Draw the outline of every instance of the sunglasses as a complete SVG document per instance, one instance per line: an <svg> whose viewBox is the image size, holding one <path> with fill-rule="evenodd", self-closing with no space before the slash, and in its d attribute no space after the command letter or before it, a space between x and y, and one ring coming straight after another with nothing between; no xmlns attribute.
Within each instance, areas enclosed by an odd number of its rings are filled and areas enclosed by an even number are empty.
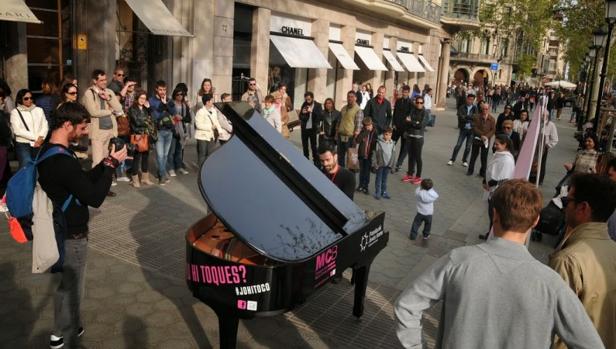
<svg viewBox="0 0 616 349"><path fill-rule="evenodd" d="M415 104L424 104L424 102L415 102Z"/></svg>
<svg viewBox="0 0 616 349"><path fill-rule="evenodd" d="M249 86L254 86L257 84L254 83L250 83Z"/></svg>
<svg viewBox="0 0 616 349"><path fill-rule="evenodd" d="M503 127L503 129L508 130L512 129L512 127Z"/></svg>
<svg viewBox="0 0 616 349"><path fill-rule="evenodd" d="M32 97L23 97L22 99L25 101L32 100Z"/></svg>
<svg viewBox="0 0 616 349"><path fill-rule="evenodd" d="M77 95L77 92L67 92L68 95Z"/></svg>
<svg viewBox="0 0 616 349"><path fill-rule="evenodd" d="M125 74L121 73L117 73L116 76L120 76L121 77L125 76Z"/></svg>

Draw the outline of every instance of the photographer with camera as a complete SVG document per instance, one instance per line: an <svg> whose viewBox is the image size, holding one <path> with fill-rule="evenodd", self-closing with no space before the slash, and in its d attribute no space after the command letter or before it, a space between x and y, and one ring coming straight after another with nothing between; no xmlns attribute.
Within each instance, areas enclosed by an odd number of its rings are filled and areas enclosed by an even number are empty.
<svg viewBox="0 0 616 349"><path fill-rule="evenodd" d="M156 147L159 182L161 186L170 182L167 172L167 163L169 151L172 143L174 126L173 117L176 113L175 109L172 104L168 104L169 100L167 93L167 86L165 81L160 80L156 82L155 95L149 98L150 109L152 118L157 130L157 136Z"/></svg>
<svg viewBox="0 0 616 349"><path fill-rule="evenodd" d="M87 254L89 213L88 206L99 207L103 202L110 188L115 168L128 157L126 147L117 150L113 145L109 154L89 171L84 171L75 155L69 148L69 144L88 134L89 113L82 105L75 103L64 103L52 112L50 141L41 147L41 155L52 148L57 147L64 148L64 154L69 153L73 156L60 154L52 156L42 161L38 166L38 181L53 204L54 228L61 260L51 269L62 273L61 281L54 295L55 322L50 344L51 348L62 348L65 334L72 341L83 334L83 325L80 320L80 302L85 286L85 270Z"/></svg>

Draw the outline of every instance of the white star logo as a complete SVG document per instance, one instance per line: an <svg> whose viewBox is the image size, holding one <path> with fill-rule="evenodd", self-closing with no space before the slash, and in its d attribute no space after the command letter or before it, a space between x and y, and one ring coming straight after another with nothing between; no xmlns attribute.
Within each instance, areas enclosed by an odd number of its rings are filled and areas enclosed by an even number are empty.
<svg viewBox="0 0 616 349"><path fill-rule="evenodd" d="M368 244L369 240L369 234L367 231L362 237L360 245L361 251L364 252Z"/></svg>

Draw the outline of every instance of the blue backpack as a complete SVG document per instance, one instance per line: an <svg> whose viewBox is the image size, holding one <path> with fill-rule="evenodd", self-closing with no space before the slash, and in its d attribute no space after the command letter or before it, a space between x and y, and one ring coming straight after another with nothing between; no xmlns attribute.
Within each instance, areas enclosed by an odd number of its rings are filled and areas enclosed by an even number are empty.
<svg viewBox="0 0 616 349"><path fill-rule="evenodd" d="M11 217L9 220L9 226L11 230L11 234L16 241L21 242L25 240L30 241L33 239L31 227L32 225L33 209L32 205L36 182L38 178L37 165L48 158L60 154L72 157L74 156L64 148L59 146L53 146L43 153L39 152L34 160L32 160L16 173L8 182L6 193L6 204ZM62 206L62 212L65 212L74 196L70 194ZM21 229L24 233L14 231L13 226L17 230Z"/></svg>

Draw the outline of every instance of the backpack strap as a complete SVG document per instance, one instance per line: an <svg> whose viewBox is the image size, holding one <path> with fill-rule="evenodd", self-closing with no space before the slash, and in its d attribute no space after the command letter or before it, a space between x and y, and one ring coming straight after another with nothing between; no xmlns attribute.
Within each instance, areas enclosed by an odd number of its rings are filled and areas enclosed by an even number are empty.
<svg viewBox="0 0 616 349"><path fill-rule="evenodd" d="M40 150L35 160L35 164L37 165L48 158L56 155L61 154L73 157L73 155L63 147L55 145L46 150L41 157ZM78 205L82 205L77 198L76 200L73 195L69 193L69 195L62 205L62 212L65 212L68 208L72 200L74 199Z"/></svg>

